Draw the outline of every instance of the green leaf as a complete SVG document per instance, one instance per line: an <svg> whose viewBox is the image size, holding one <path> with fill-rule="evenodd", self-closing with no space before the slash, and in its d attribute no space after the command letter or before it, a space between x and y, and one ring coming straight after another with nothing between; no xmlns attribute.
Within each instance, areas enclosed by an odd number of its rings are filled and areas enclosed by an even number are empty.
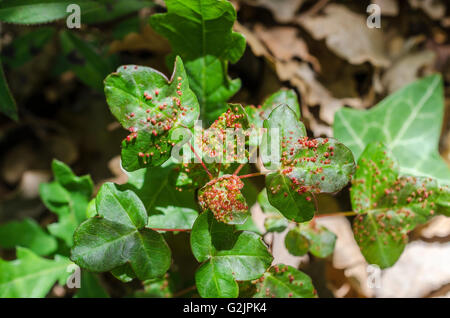
<svg viewBox="0 0 450 318"><path fill-rule="evenodd" d="M17 107L14 98L11 93L8 85L6 79L0 59L0 112L1 112L10 118L16 121L18 120Z"/></svg>
<svg viewBox="0 0 450 318"><path fill-rule="evenodd" d="M63 31L60 35L60 40L63 52L71 70L74 72L83 83L91 87L100 91L103 90L103 79L109 74L112 69L110 64L106 58L101 56L88 44L77 36L71 31Z"/></svg>
<svg viewBox="0 0 450 318"><path fill-rule="evenodd" d="M74 4L73 0L8 0L0 2L0 21L5 22L23 24L36 24L45 23L65 18L74 12L72 11L67 12L67 9L70 4ZM105 22L138 10L144 7L151 5L152 1L140 0L129 0L125 1L109 0L79 0L74 3L80 6L81 19L81 23L96 23Z"/></svg>
<svg viewBox="0 0 450 318"><path fill-rule="evenodd" d="M271 298L275 297L280 298L316 298L316 293L310 277L302 272L288 265L279 264L271 267L259 280L254 282L257 288L257 292L253 297L260 298Z"/></svg>
<svg viewBox="0 0 450 318"><path fill-rule="evenodd" d="M312 221L311 222L299 224L298 226L288 232L285 238L285 245L291 255L300 256L305 254L309 251L313 255L320 258L324 258L332 254L335 246L336 239L336 235L323 226L319 225Z"/></svg>
<svg viewBox="0 0 450 318"><path fill-rule="evenodd" d="M52 27L40 27L39 29L31 31L14 39L11 44L5 47L2 52L2 56L4 63L14 68L21 66L30 60L37 55L40 50L45 46L55 33L55 29Z"/></svg>
<svg viewBox="0 0 450 318"><path fill-rule="evenodd" d="M144 282L144 291L138 291L135 293L135 297L140 298L169 298L173 296L173 282L167 273L165 277L148 280Z"/></svg>
<svg viewBox="0 0 450 318"><path fill-rule="evenodd" d="M267 190L265 187L258 195L257 199L260 206L262 210L266 215L264 226L268 232L276 232L280 233L284 231L287 227L290 222L280 213L278 209L271 205L268 199Z"/></svg>
<svg viewBox="0 0 450 318"><path fill-rule="evenodd" d="M126 283L132 281L136 276L130 264L129 263L125 263L125 264L111 270L111 274L115 277L121 281Z"/></svg>
<svg viewBox="0 0 450 318"><path fill-rule="evenodd" d="M268 170L273 170L266 177L266 185L269 202L281 212L288 219L297 222L304 222L312 219L316 208L313 194L324 192L329 193L338 191L347 185L355 168L353 157L351 151L341 143L334 139L323 138L309 139L306 135L305 127L298 119L296 114L286 105L281 105L274 109L268 118L264 122L264 126L267 130L263 136L261 159ZM279 149L280 157L276 158L273 153L269 153L269 148L274 149L272 143Z"/></svg>
<svg viewBox="0 0 450 318"><path fill-rule="evenodd" d="M0 21L5 22L23 24L32 24L45 23L64 18L69 14L66 11L67 6L74 2L69 0L11 0L0 2Z"/></svg>
<svg viewBox="0 0 450 318"><path fill-rule="evenodd" d="M236 280L243 281L256 279L260 277L270 265L273 259L262 240L260 236L252 232L235 232L233 227L220 222L217 222L211 212L205 212L199 216L194 224L191 234L191 245L192 251L196 259L202 263L195 276L197 289L199 293L202 297L238 297L239 290Z"/></svg>
<svg viewBox="0 0 450 318"><path fill-rule="evenodd" d="M165 209L170 207L187 208L194 210L198 208L198 204L195 201L195 196L193 191L183 190L181 191L175 187L172 175L175 165L168 160L162 167L146 168L141 169L131 172L127 172L128 176L128 183L117 187L122 190L129 189L136 193L143 203L149 215L161 215L161 209Z"/></svg>
<svg viewBox="0 0 450 318"><path fill-rule="evenodd" d="M57 243L55 238L46 233L39 225L37 222L32 219L26 219L22 221L13 221L0 226L0 247L11 249L17 246L29 248L32 251L38 255L48 255L54 252L57 248Z"/></svg>
<svg viewBox="0 0 450 318"><path fill-rule="evenodd" d="M165 0L168 12L163 14L156 14L151 17L150 22L155 31L166 37L171 44L174 53L181 56L186 63L186 68L192 88L200 102L203 117L211 121L226 109L226 101L237 92L241 84L239 79L229 80L227 73L227 62L236 63L245 51L245 37L231 30L236 18L236 12L230 2L222 0Z"/></svg>
<svg viewBox="0 0 450 318"><path fill-rule="evenodd" d="M398 160L400 165L400 171L405 174L419 176L427 176L435 178L446 183L450 183L450 171L447 165L439 155L438 146L443 119L444 105L442 80L439 74L432 75L408 85L386 98L369 110L365 111L343 108L336 113L333 127L335 136L350 148L357 159L365 148L371 142L383 142Z"/></svg>
<svg viewBox="0 0 450 318"><path fill-rule="evenodd" d="M112 270L127 263L129 263L139 279L143 280L161 276L167 271L171 262L171 251L161 235L156 232L145 227L147 220L147 214L143 204L134 192L128 190L120 191L111 183L105 183L100 190L96 200L97 211L99 216L87 220L81 224L74 234L74 245L71 252L71 258L80 266L94 272L103 272Z"/></svg>
<svg viewBox="0 0 450 318"><path fill-rule="evenodd" d="M198 161L196 154L201 158L203 163L210 173L216 176L233 173L240 163L246 163L248 156L248 152L245 147L245 131L249 126L248 117L243 107L239 104L229 104L227 111L223 113L212 123L208 129L204 129L196 130L191 140L195 153L190 149L188 149L188 158L192 158L190 163L182 162L177 169L176 184L178 188L187 189L196 189L205 185L210 179L204 167ZM228 135L231 130L236 136ZM227 138L232 138L231 143ZM185 154L183 148L183 156Z"/></svg>
<svg viewBox="0 0 450 318"><path fill-rule="evenodd" d="M198 201L204 212L205 211L209 210L213 212L215 218L220 222L231 224L244 224L249 216L249 209L244 197L241 192L244 184L238 176L232 175L226 175L212 180L199 190L198 195Z"/></svg>
<svg viewBox="0 0 450 318"><path fill-rule="evenodd" d="M109 295L99 282L99 278L95 274L85 271L81 275L81 287L74 296L74 298L109 298Z"/></svg>
<svg viewBox="0 0 450 318"><path fill-rule="evenodd" d="M165 208L163 207L156 208L162 213L160 214L155 214L150 216L148 222L148 227L152 228L173 229L191 229L198 215L197 211L189 208L185 208L173 206L169 206Z"/></svg>
<svg viewBox="0 0 450 318"><path fill-rule="evenodd" d="M82 23L92 24L101 23L107 22L129 14L144 8L153 6L153 1L149 0L129 0L125 1L109 0L96 0L86 1L87 0L80 2L81 20Z"/></svg>
<svg viewBox="0 0 450 318"><path fill-rule="evenodd" d="M295 118L300 118L300 108L296 92L292 89L281 89L274 93L265 100L261 106L255 107L254 105L246 106L245 110L248 116L250 122L250 126L256 128L262 128L264 120L268 118L271 112L277 107L283 104L288 105L290 109L294 111L295 115Z"/></svg>
<svg viewBox="0 0 450 318"><path fill-rule="evenodd" d="M407 234L418 225L426 222L438 211L437 204L442 198L448 195L448 187L439 187L437 181L431 178L400 175L397 164L389 150L381 143L370 143L358 159L358 166L351 191L352 208L359 214L354 220L353 229L355 238L361 249L363 255L369 263L376 264L383 268L392 266L399 258L408 240Z"/></svg>
<svg viewBox="0 0 450 318"><path fill-rule="evenodd" d="M48 293L57 280L60 285L64 285L70 274L67 270L69 265L73 263L69 259L58 255L53 260L42 258L25 248L17 247L17 259L12 261L5 261L0 258L0 298L28 298L45 297Z"/></svg>
<svg viewBox="0 0 450 318"><path fill-rule="evenodd" d="M93 190L93 183L89 175L77 177L66 164L54 159L52 163L52 168L55 179L53 182L40 184L39 189L40 195L43 202L48 209L58 215L58 222L50 224L48 227L49 232L56 237L62 239L69 248L73 243L73 234L76 228L82 221L86 219L86 212L89 200Z"/></svg>
<svg viewBox="0 0 450 318"><path fill-rule="evenodd" d="M177 128L191 128L198 117L199 111L198 101L190 88L181 58L177 57L174 72L170 81L163 74L149 67L126 65L121 67L105 79L105 94L111 111L124 128L130 131L130 135L122 142L122 165L128 171L133 171L148 166L159 166L169 159L173 145L179 140L172 140L171 135Z"/></svg>

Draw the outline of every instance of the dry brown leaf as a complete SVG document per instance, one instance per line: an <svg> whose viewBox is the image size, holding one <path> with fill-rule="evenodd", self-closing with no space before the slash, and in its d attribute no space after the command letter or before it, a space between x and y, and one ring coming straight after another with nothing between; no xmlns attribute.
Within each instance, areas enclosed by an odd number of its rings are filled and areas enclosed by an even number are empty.
<svg viewBox="0 0 450 318"><path fill-rule="evenodd" d="M337 238L332 260L333 267L335 268L344 270L345 277L347 277L352 288L358 291L358 293L367 297L371 297L374 295L374 291L368 287L367 281L368 277L367 268L367 264L354 238L350 222L344 216L335 216L331 217L317 218L317 223L326 227L331 231L336 234ZM342 290L338 292L341 297L344 294Z"/></svg>
<svg viewBox="0 0 450 318"><path fill-rule="evenodd" d="M351 11L346 6L335 4L329 4L323 9L324 14L311 16L299 16L296 21L309 32L315 40L320 40L325 39L327 46L337 55L353 64L360 64L365 62L369 62L376 66L382 67L386 67L391 63L385 54L384 39L382 29L370 28L366 26L366 17Z"/></svg>
<svg viewBox="0 0 450 318"><path fill-rule="evenodd" d="M65 164L70 165L74 163L78 158L79 154L78 149L73 140L69 136L54 135L47 137L46 142L49 146L49 151L52 157L64 162Z"/></svg>
<svg viewBox="0 0 450 318"><path fill-rule="evenodd" d="M323 135L332 136L332 131L330 126L333 122L335 112L344 105L347 105L361 109L362 105L360 98L348 98L340 99L333 97L329 91L316 79L316 75L307 63L292 60L287 62L276 61L276 71L281 80L290 81L292 85L298 88L302 97L301 101L302 105L313 106L320 106L320 110L319 117L325 124L318 122L306 107L302 107L302 115L309 120L310 127L316 136Z"/></svg>
<svg viewBox="0 0 450 318"><path fill-rule="evenodd" d="M444 3L444 2L437 0L409 0L409 4L410 4L412 8L419 9L423 10L429 17L435 20L439 20L445 17L446 7Z"/></svg>
<svg viewBox="0 0 450 318"><path fill-rule="evenodd" d="M382 83L387 89L388 93L391 93L408 84L419 78L419 72L422 68L427 67L431 67L435 60L435 53L429 50L424 50L418 52L412 53L404 56L395 61L391 67L384 74L381 79Z"/></svg>
<svg viewBox="0 0 450 318"><path fill-rule="evenodd" d="M426 224L420 231L420 236L426 239L442 238L449 237L450 235L450 218L440 215L435 217Z"/></svg>
<svg viewBox="0 0 450 318"><path fill-rule="evenodd" d="M288 61L296 57L300 58L305 61L310 62L314 67L316 71L320 72L320 65L317 59L309 53L308 48L304 40L298 36L298 30L293 27L280 27L264 28L261 24L256 24L254 30L256 36L260 38L276 59L284 61Z"/></svg>
<svg viewBox="0 0 450 318"><path fill-rule="evenodd" d="M238 32L244 35L245 38L247 43L255 56L259 57L262 56L266 57L272 63L274 63L273 57L258 37L250 30L241 24L237 22L236 21L233 27L234 31Z"/></svg>
<svg viewBox="0 0 450 318"><path fill-rule="evenodd" d="M393 267L383 270L381 277L381 284L380 288L375 289L376 296L389 298L396 297L423 297L445 285L450 283L450 252L450 243L440 244L442 243L428 243L421 241L414 241L407 245L403 253L397 262Z"/></svg>
<svg viewBox="0 0 450 318"><path fill-rule="evenodd" d="M125 184L128 180L128 176L125 172L121 166L121 159L120 155L118 155L109 160L108 163L108 167L111 172L113 175L113 177L104 180L95 185L95 192L98 191L102 184L106 182L112 182L121 185L121 184Z"/></svg>
<svg viewBox="0 0 450 318"><path fill-rule="evenodd" d="M24 172L30 169L30 168L36 160L36 154L33 150L33 145L30 143L26 143L22 144L19 144L12 148L7 150L7 153L3 157L1 171L1 175L3 180L10 184L14 184L19 182Z"/></svg>
<svg viewBox="0 0 450 318"><path fill-rule="evenodd" d="M255 6L259 6L264 7L271 11L275 19L276 20L281 23L285 23L290 22L294 19L296 11L301 7L305 0L244 0L244 2L250 5Z"/></svg>
<svg viewBox="0 0 450 318"><path fill-rule="evenodd" d="M381 15L388 16L397 16L399 12L398 4L397 0L372 0L372 3L377 5L380 7L381 11Z"/></svg>
<svg viewBox="0 0 450 318"><path fill-rule="evenodd" d="M49 171L43 170L29 170L24 172L22 176L21 181L18 187L18 190L22 198L27 199L31 199L39 197L39 185L42 183L47 182L51 179L51 175Z"/></svg>
<svg viewBox="0 0 450 318"><path fill-rule="evenodd" d="M165 54L170 52L170 45L166 39L158 34L151 28L149 24L145 24L140 33L133 32L128 34L123 40L116 40L112 42L109 49L110 53L116 53L122 51L149 51L161 54Z"/></svg>

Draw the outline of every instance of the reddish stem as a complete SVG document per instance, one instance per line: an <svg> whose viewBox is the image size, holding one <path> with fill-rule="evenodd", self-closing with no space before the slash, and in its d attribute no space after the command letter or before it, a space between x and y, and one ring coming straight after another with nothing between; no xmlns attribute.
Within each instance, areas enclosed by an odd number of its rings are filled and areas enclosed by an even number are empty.
<svg viewBox="0 0 450 318"><path fill-rule="evenodd" d="M206 166L203 162L201 158L199 157L191 143L189 143L189 145L191 149L196 157L200 162L202 166L208 175L210 179L210 180L214 179L212 175L209 171Z"/></svg>
<svg viewBox="0 0 450 318"><path fill-rule="evenodd" d="M255 172L257 173L246 174L248 175L243 175L239 176L240 179L253 177L256 176L261 176L266 174L261 172Z"/></svg>
<svg viewBox="0 0 450 318"><path fill-rule="evenodd" d="M242 168L243 168L245 164L243 163L241 164L240 164L233 174L235 177L239 172Z"/></svg>
<svg viewBox="0 0 450 318"><path fill-rule="evenodd" d="M220 172L222 163L220 162L218 165L217 179L220 175Z"/></svg>

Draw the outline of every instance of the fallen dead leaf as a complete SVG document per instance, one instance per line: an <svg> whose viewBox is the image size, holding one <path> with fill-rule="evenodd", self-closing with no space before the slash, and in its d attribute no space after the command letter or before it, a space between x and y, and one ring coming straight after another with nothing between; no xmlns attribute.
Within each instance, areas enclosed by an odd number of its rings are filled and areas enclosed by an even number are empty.
<svg viewBox="0 0 450 318"><path fill-rule="evenodd" d="M323 10L323 14L310 16L311 15L301 15L296 18L297 22L310 33L315 40L324 40L329 48L337 55L353 64L359 64L367 62L379 67L385 67L389 66L390 62L386 55L384 44L384 37L381 29L367 27L365 16L353 12L343 5L333 4L329 4Z"/></svg>
<svg viewBox="0 0 450 318"><path fill-rule="evenodd" d="M265 28L260 24L256 24L254 30L256 36L260 38L276 59L283 61L289 61L296 57L312 64L317 72L320 72L320 65L317 59L309 53L308 48L304 40L299 37L297 28L291 27L279 27Z"/></svg>
<svg viewBox="0 0 450 318"><path fill-rule="evenodd" d="M283 23L291 22L294 18L297 10L301 7L305 0L244 0L243 2L249 5L265 7L272 12L274 17L278 22Z"/></svg>
<svg viewBox="0 0 450 318"><path fill-rule="evenodd" d="M373 289L369 288L367 283L368 277L367 268L367 264L354 238L350 222L344 216L334 216L332 217L317 218L317 223L326 227L331 231L336 234L337 238L332 260L332 264L334 268L344 270L344 273L347 278L349 283L353 289L357 290L358 293L367 297L372 297L374 293ZM343 296L343 290L337 290L339 296Z"/></svg>
<svg viewBox="0 0 450 318"><path fill-rule="evenodd" d="M445 17L446 7L444 3L444 2L437 0L409 0L409 4L410 4L412 8L419 9L423 10L429 17L435 20L439 20Z"/></svg>
<svg viewBox="0 0 450 318"><path fill-rule="evenodd" d="M450 218L440 215L435 217L426 224L420 231L420 236L426 239L442 238L449 237L450 235Z"/></svg>
<svg viewBox="0 0 450 318"><path fill-rule="evenodd" d="M388 16L397 16L399 12L398 4L397 0L372 0L372 3L377 5L380 7L381 11L381 15Z"/></svg>
<svg viewBox="0 0 450 318"><path fill-rule="evenodd" d="M426 67L431 68L434 62L436 57L435 53L429 50L423 50L418 52L417 52L406 55L400 58L396 61L393 64L384 74L381 79L382 83L387 89L388 93L391 93L408 84L419 78L419 71Z"/></svg>
<svg viewBox="0 0 450 318"><path fill-rule="evenodd" d="M325 135L332 136L332 131L330 126L333 122L335 112L345 104L357 108L362 108L361 98L346 98L340 99L333 97L329 91L316 79L316 75L307 63L292 60L288 62L276 61L276 71L281 80L290 81L293 86L297 87L301 94L302 110L302 116L309 120L310 127L316 136ZM323 122L321 123L317 120L306 106L320 106L320 112L319 117Z"/></svg>
<svg viewBox="0 0 450 318"><path fill-rule="evenodd" d="M390 298L399 297L405 297L412 298L425 296L445 285L450 283L450 267L447 265L450 264L450 243L440 244L442 243L428 243L421 241L415 241L408 244L403 253L397 262L393 267L383 270L380 283L380 288L375 288L376 297Z"/></svg>
<svg viewBox="0 0 450 318"><path fill-rule="evenodd" d="M116 53L122 51L147 51L154 52L160 54L166 54L170 52L170 45L166 39L158 34L153 30L149 24L145 24L142 28L140 33L130 33L122 40L116 40L112 42L109 49L110 53Z"/></svg>
<svg viewBox="0 0 450 318"><path fill-rule="evenodd" d="M47 182L51 179L51 175L49 171L43 170L28 170L23 173L20 184L19 183L18 191L24 199L31 199L39 197L39 185L42 183Z"/></svg>

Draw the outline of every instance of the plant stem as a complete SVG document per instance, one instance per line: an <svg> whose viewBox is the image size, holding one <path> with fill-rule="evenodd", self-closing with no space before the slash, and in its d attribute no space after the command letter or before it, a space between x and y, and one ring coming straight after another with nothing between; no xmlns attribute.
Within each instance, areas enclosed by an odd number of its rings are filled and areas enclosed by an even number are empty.
<svg viewBox="0 0 450 318"><path fill-rule="evenodd" d="M266 174L267 173L257 172L256 173L246 174L248 175L243 175L239 176L240 179L253 177L256 176L261 176Z"/></svg>
<svg viewBox="0 0 450 318"><path fill-rule="evenodd" d="M202 166L208 175L210 179L210 180L214 179L212 175L209 171L206 166L203 162L201 158L199 157L191 143L189 141L189 145L191 149L196 157L200 162Z"/></svg>
<svg viewBox="0 0 450 318"><path fill-rule="evenodd" d="M187 288L177 292L173 294L173 298L178 297L187 293L191 291L196 289L196 285L192 285L194 286L191 286Z"/></svg>
<svg viewBox="0 0 450 318"><path fill-rule="evenodd" d="M236 176L244 166L245 164L246 163L241 163L238 167L233 174L234 175ZM254 147L253 151L249 154L249 159L250 161L251 157L255 152L256 150L257 152L258 147Z"/></svg>
<svg viewBox="0 0 450 318"><path fill-rule="evenodd" d="M220 172L222 163L220 162L218 165L217 179L220 175Z"/></svg>
<svg viewBox="0 0 450 318"><path fill-rule="evenodd" d="M324 217L341 216L353 216L359 214L353 211L346 211L344 212L340 212L325 214L319 214L314 217L319 218Z"/></svg>

